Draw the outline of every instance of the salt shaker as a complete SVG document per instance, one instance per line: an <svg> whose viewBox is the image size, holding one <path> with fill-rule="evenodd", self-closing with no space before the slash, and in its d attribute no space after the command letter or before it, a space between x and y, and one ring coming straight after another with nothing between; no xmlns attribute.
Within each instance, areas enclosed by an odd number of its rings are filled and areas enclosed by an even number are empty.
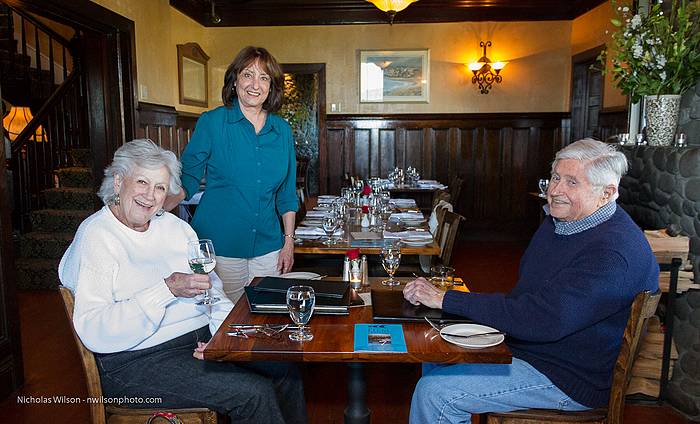
<svg viewBox="0 0 700 424"><path fill-rule="evenodd" d="M361 269L362 271L361 284L364 288L365 287L370 285L368 274L368 263L366 255L363 255L361 261Z"/></svg>
<svg viewBox="0 0 700 424"><path fill-rule="evenodd" d="M342 280L345 281L350 281L350 260L348 256L345 256L344 260L343 269Z"/></svg>
<svg viewBox="0 0 700 424"><path fill-rule="evenodd" d="M686 134L682 133L679 133L677 138L676 141L676 146L679 147L685 147L687 144L686 138Z"/></svg>

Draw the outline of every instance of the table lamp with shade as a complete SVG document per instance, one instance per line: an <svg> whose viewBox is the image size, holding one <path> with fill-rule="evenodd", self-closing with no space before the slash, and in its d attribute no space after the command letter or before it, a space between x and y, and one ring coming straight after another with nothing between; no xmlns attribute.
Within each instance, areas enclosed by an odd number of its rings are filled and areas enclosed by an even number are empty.
<svg viewBox="0 0 700 424"><path fill-rule="evenodd" d="M9 112L3 119L3 126L6 132L6 136L12 141L15 141L19 135L33 118L30 108L26 106L12 106ZM37 142L44 142L48 140L42 126L39 124L32 139Z"/></svg>

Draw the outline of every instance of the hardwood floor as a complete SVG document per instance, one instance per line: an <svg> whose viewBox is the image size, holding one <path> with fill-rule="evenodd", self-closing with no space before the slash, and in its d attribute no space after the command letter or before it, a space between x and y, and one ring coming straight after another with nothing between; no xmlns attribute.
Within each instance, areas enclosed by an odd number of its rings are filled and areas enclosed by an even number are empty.
<svg viewBox="0 0 700 424"><path fill-rule="evenodd" d="M0 423L25 424L41 423L62 424L89 423L88 405L61 403L59 397L84 399L87 395L81 367L59 294L51 291L27 291L19 293L19 305L22 330L22 346L24 358L26 383L21 391L0 403ZM491 242L461 241L455 249L455 266L459 275L463 276L473 290L490 292L507 291L515 281L520 256L526 243L505 241ZM411 394L420 374L419 366L399 364L372 364L366 368L368 388L368 403L372 411L373 423L407 423ZM345 376L346 370L344 364L308 364L303 368L306 384L307 406L311 423L342 423L346 394ZM681 424L690 422L669 406L645 405L627 403L625 411L625 423L640 424ZM38 403L22 404L18 402L18 396L46 397L51 403Z"/></svg>

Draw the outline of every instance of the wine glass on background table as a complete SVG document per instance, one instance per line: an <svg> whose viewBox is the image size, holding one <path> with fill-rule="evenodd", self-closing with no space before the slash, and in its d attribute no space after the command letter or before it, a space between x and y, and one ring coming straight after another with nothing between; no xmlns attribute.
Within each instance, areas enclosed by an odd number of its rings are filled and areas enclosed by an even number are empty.
<svg viewBox="0 0 700 424"><path fill-rule="evenodd" d="M212 241L208 239L192 240L188 244L188 259L189 265L192 271L197 274L208 274L213 271L216 265L216 257ZM211 305L221 300L217 297L211 297L208 290L206 290L202 299L196 304L201 305Z"/></svg>
<svg viewBox="0 0 700 424"><path fill-rule="evenodd" d="M339 221L337 215L331 212L323 216L322 227L327 236L327 240L323 242L325 245L330 246L334 244L332 237L334 232L338 229L339 225Z"/></svg>
<svg viewBox="0 0 700 424"><path fill-rule="evenodd" d="M547 193L548 189L549 181L548 179L539 179L538 183L538 187L540 191L540 197L545 198L547 197Z"/></svg>
<svg viewBox="0 0 700 424"><path fill-rule="evenodd" d="M382 281L382 285L389 286L395 286L401 283L393 278L394 275L400 264L401 254L400 243L387 243L382 249L380 255L383 267L389 276L389 279Z"/></svg>
<svg viewBox="0 0 700 424"><path fill-rule="evenodd" d="M298 327L298 331L290 333L289 339L302 342L312 340L313 336L310 332L306 332L304 327L308 322L312 316L315 304L315 293L313 288L309 286L291 286L287 291L286 300L289 313L292 320Z"/></svg>

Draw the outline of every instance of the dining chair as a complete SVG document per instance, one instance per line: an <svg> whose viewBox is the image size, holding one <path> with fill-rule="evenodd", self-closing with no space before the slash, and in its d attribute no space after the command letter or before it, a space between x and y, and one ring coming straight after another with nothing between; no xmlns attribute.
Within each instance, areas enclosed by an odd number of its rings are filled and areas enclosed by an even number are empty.
<svg viewBox="0 0 700 424"><path fill-rule="evenodd" d="M185 424L214 424L218 422L216 413L206 408L184 408L163 410L159 409L142 409L117 407L98 402L89 403L91 420L91 424L143 424L156 414L164 412L175 414ZM88 396L92 398L102 398L102 392L99 372L93 352L86 348L77 334L73 325L74 297L72 291L63 285L59 289L74 339L76 343L87 382Z"/></svg>
<svg viewBox="0 0 700 424"><path fill-rule="evenodd" d="M297 195L299 206L299 208L296 214L295 220L297 224L301 222L304 219L307 212L305 201L306 197L303 188L297 188Z"/></svg>
<svg viewBox="0 0 700 424"><path fill-rule="evenodd" d="M303 189L306 197L308 197L309 193L308 188L308 177L309 157L297 156L296 159L296 188L299 189L299 188Z"/></svg>
<svg viewBox="0 0 700 424"><path fill-rule="evenodd" d="M459 199L461 194L463 183L463 179L456 175L451 179L448 188L449 188L449 192L451 196L451 203L457 208L459 204Z"/></svg>
<svg viewBox="0 0 700 424"><path fill-rule="evenodd" d="M646 290L636 296L631 306L630 313L624 333L620 350L614 367L612 383L609 400L606 407L585 411L568 412L555 410L533 409L500 413L489 413L487 417L487 424L522 424L545 423L549 424L574 423L623 424L623 419L625 396L631 377L631 372L637 353L641 336L645 330L649 318L654 315L661 294L659 290L654 294Z"/></svg>

